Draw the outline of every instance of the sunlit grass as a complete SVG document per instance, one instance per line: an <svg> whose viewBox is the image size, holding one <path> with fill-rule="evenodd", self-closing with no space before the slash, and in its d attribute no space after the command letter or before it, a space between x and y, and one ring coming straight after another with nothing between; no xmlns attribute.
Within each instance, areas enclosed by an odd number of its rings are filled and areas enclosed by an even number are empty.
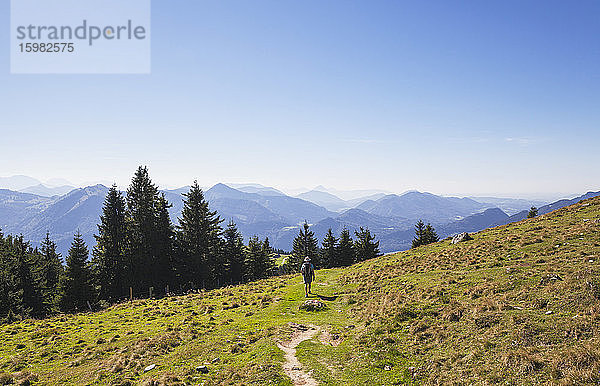
<svg viewBox="0 0 600 386"><path fill-rule="evenodd" d="M291 384L282 369L283 354L275 342L288 340L291 333L288 323L314 324L339 337L339 346L323 344L318 337L297 346L297 357L321 384L373 384L448 383L595 383L600 381L600 349L597 342L600 317L600 199L593 199L551 214L474 234L475 240L453 246L445 241L354 265L345 269L319 270L312 291L328 305L324 311L309 312L298 309L305 298L300 275L276 277L253 283L189 295L119 304L100 312L58 316L44 320L29 320L0 326L0 381L29 379L44 384L150 384L150 380L166 384ZM195 370L198 365L207 365L208 375Z"/></svg>

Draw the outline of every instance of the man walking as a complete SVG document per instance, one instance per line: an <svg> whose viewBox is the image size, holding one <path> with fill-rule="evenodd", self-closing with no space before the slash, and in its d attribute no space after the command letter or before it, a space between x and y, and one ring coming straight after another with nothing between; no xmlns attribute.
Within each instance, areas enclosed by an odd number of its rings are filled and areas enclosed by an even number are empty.
<svg viewBox="0 0 600 386"><path fill-rule="evenodd" d="M306 257L301 267L301 272L303 276L305 287L305 298L311 293L311 284L315 277L315 270L310 258Z"/></svg>

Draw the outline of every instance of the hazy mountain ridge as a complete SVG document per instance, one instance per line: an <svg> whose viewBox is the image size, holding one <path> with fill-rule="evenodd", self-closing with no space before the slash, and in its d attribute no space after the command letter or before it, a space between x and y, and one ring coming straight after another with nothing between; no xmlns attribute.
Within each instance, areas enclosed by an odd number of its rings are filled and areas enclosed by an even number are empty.
<svg viewBox="0 0 600 386"><path fill-rule="evenodd" d="M45 183L31 177L22 175L7 177L0 177L0 188L8 189L13 191L17 191L25 193L29 193L45 197L61 196L77 188L68 183L68 181L60 179L52 179Z"/></svg>
<svg viewBox="0 0 600 386"><path fill-rule="evenodd" d="M31 177L22 175L14 175L16 176L4 177L0 177L0 188L14 191L18 191L25 188L41 184L41 181Z"/></svg>
<svg viewBox="0 0 600 386"><path fill-rule="evenodd" d="M213 202L218 199L226 198L249 201L257 203L272 212L275 213L291 224L298 224L304 221L315 222L335 214L322 207L307 201L297 198L286 196L268 195L264 195L256 193L248 193L239 191L219 182L205 193L206 198L209 202Z"/></svg>
<svg viewBox="0 0 600 386"><path fill-rule="evenodd" d="M217 210L226 225L231 219L235 222L247 241L250 236L268 237L275 247L287 250L291 249L292 240L297 234L299 224L308 221L320 241L330 227L337 235L346 226L352 233L362 227L368 227L379 239L382 252L409 249L414 232L414 223L419 219L432 223L441 237L464 231L475 231L519 220L527 216L525 211L510 217L498 208L489 208L489 204L480 203L474 200L440 196L412 191L399 195L388 195L360 203L357 207L338 212L332 211L302 198L277 194L274 189L255 184L244 184L252 192L244 192L223 184L217 184L204 192L212 210ZM4 189L0 189L0 226L5 234L22 234L37 246L48 230L63 254L67 251L74 233L79 229L91 251L105 196L108 187L101 185L75 189L59 197L48 197ZM161 191L172 205L169 211L174 225L178 222L183 204L183 195L188 189L183 188ZM562 200L540 208L540 214L598 194L591 192L584 196L569 200ZM317 196L329 198L334 202L346 202L329 193L318 191Z"/></svg>
<svg viewBox="0 0 600 386"><path fill-rule="evenodd" d="M276 189L271 187L267 187L259 184L249 184L225 184L237 190L248 193L256 193L264 195L271 195L284 196L284 193Z"/></svg>
<svg viewBox="0 0 600 386"><path fill-rule="evenodd" d="M36 208L42 209L37 213L30 213L18 223L3 229L5 233L22 234L36 245L44 238L47 231L49 231L59 250L64 255L70 245L75 232L79 230L90 250L95 243L93 235L97 230L97 226L107 189L103 184L84 188L76 189L65 195L45 203L43 208L38 206L28 208L30 212Z"/></svg>
<svg viewBox="0 0 600 386"><path fill-rule="evenodd" d="M357 207L369 213L387 217L401 217L415 220L422 219L434 223L441 223L455 221L483 210L489 208L489 205L483 204L468 198L461 198L437 196L433 194L412 191L399 195L387 195L375 201L371 200L363 203Z"/></svg>
<svg viewBox="0 0 600 386"><path fill-rule="evenodd" d="M6 232L22 223L31 217L44 210L56 200L54 199L43 197L28 193L24 193L5 189L0 189L0 227Z"/></svg>
<svg viewBox="0 0 600 386"><path fill-rule="evenodd" d="M486 197L467 197L483 204L490 205L500 208L504 212L510 216L525 210L529 210L531 206L540 207L548 204L548 202L539 200L532 200L520 199L508 198Z"/></svg>
<svg viewBox="0 0 600 386"><path fill-rule="evenodd" d="M324 207L331 211L336 212L345 209L351 208L349 203L330 193L316 190L305 192L298 195L296 197L316 204Z"/></svg>
<svg viewBox="0 0 600 386"><path fill-rule="evenodd" d="M600 195L600 191L596 192L590 191L578 197L571 199L562 199L552 203L542 206L538 208L538 214L540 215L549 213L553 211L576 203L582 200L595 197ZM529 210L525 210L513 215L506 219L498 222L494 224L494 226L503 225L514 222L523 220L527 217Z"/></svg>

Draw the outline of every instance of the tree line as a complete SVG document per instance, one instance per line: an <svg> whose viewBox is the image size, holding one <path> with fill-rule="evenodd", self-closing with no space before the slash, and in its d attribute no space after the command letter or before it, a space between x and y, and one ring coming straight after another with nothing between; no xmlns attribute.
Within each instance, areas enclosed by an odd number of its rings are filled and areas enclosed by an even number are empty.
<svg viewBox="0 0 600 386"><path fill-rule="evenodd" d="M0 235L0 317L42 317L58 311L69 312L82 311L128 298L131 294L135 297L161 296L171 292L182 292L204 288L208 289L264 278L274 273L273 251L268 240L252 237L246 246L235 224L231 222L223 229L222 220L215 211L211 211L202 191L196 181L184 196L182 213L177 226L172 224L168 211L171 206L150 178L146 167L139 167L124 195L114 185L107 191L96 237L96 245L90 253L80 234L76 234L63 266L55 245L47 235L40 248L34 248L20 236L16 237Z"/></svg>
<svg viewBox="0 0 600 386"><path fill-rule="evenodd" d="M172 224L168 211L171 205L150 178L146 167L140 166L135 173L125 195L114 185L107 191L96 236L96 245L90 253L79 232L75 235L63 265L55 244L47 234L40 248L35 248L20 236L5 236L0 232L0 317L9 320L20 317L42 317L59 311L72 312L89 310L126 299L131 295L138 297L162 296L172 292L182 293L190 290L209 289L261 279L278 273L274 263L275 253L268 239L261 240L257 236L251 237L246 245L235 223L231 220L224 229L217 211L211 211L203 192L196 181L184 195L183 208L177 225ZM320 249L313 233L306 222L293 242L293 252L282 273L296 272L304 258L309 257L318 268L345 266L381 255L375 237L366 229L355 232L356 240L352 239L348 230L344 229L337 239L330 228Z"/></svg>
<svg viewBox="0 0 600 386"><path fill-rule="evenodd" d="M50 239L48 233L41 244L41 248L34 248L20 236L4 236L0 230L0 316L12 320L19 316L42 316L52 313L57 307L61 299L57 290L64 272L60 256L56 251L56 246Z"/></svg>
<svg viewBox="0 0 600 386"><path fill-rule="evenodd" d="M381 255L379 248L379 241L375 241L375 236L370 233L369 229L360 227L359 231L355 231L356 240L352 239L350 232L347 228L343 228L339 237L335 237L331 228L329 228L322 242L322 248L318 248L318 243L313 232L309 229L309 225L305 222L298 235L293 242L293 249L289 264L293 267L298 267L306 257L310 258L313 265L317 268L329 268L349 266L355 263L367 260Z"/></svg>

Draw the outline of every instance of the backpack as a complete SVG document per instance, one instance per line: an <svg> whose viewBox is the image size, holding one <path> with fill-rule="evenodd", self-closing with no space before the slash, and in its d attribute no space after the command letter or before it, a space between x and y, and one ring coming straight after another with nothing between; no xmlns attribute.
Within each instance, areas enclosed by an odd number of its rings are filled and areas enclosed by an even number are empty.
<svg viewBox="0 0 600 386"><path fill-rule="evenodd" d="M309 277L312 276L312 264L309 262L304 262L301 268L301 273L305 276Z"/></svg>

